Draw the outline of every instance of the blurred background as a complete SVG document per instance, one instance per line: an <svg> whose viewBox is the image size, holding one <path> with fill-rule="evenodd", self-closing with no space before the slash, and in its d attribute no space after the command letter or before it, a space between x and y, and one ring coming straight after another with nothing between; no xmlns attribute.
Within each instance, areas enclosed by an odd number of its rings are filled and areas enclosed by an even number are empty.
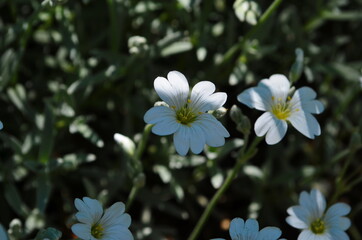
<svg viewBox="0 0 362 240"><path fill-rule="evenodd" d="M212 196L220 186L230 168L234 165L237 152L242 144L243 134L236 130L236 125L227 113L221 120L231 135L223 148L205 148L204 154L181 157L175 153L171 136L160 137L151 133L144 146L140 146L145 125L143 115L159 98L153 88L153 81L158 76L167 76L168 71L177 70L185 74L191 86L204 79L215 83L217 90L228 94L227 109L236 103L253 124L262 112L249 109L236 101L236 96L245 89L254 86L262 79L278 72L290 77L296 87L308 86L314 89L325 106L325 111L317 117L322 129L322 135L311 141L290 127L284 139L277 145L269 146L262 141L256 156L248 162L217 205L198 239L229 238L228 229L229 222L233 217L257 218L261 227L274 226L281 228L284 238L296 239L299 232L286 224L286 208L297 204L299 192L317 187L323 191L329 204L339 201L349 203L353 209L349 216L353 224L348 233L351 239L362 239L362 183L361 137L362 131L362 0L284 0L262 25L257 22L272 2L268 0L207 1L195 0L77 0L0 0L0 119L5 127L0 132L0 223L10 232L13 239L32 239L40 228L53 227L63 232L62 240L74 238L69 227L75 222L74 199L86 196L98 199L107 207L117 201L126 202L134 186L140 186L128 211L132 217L131 230L136 239L161 240L186 239ZM114 141L114 133L120 133L130 138L137 146L137 162L132 156L132 149Z"/></svg>

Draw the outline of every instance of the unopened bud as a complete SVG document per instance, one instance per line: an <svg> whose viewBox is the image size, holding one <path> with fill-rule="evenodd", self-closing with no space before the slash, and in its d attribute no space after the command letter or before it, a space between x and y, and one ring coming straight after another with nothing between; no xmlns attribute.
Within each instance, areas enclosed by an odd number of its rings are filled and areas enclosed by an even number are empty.
<svg viewBox="0 0 362 240"><path fill-rule="evenodd" d="M220 108L215 110L212 112L212 114L213 116L218 119L221 118L227 113L227 109L223 107Z"/></svg>
<svg viewBox="0 0 362 240"><path fill-rule="evenodd" d="M240 108L239 108L235 105L233 105L230 110L230 116L233 121L237 124L241 122L242 118L242 116L243 116Z"/></svg>
<svg viewBox="0 0 362 240"><path fill-rule="evenodd" d="M249 118L245 116L243 116L242 115L241 120L237 125L237 130L244 134L244 135L248 135L250 134L251 124Z"/></svg>

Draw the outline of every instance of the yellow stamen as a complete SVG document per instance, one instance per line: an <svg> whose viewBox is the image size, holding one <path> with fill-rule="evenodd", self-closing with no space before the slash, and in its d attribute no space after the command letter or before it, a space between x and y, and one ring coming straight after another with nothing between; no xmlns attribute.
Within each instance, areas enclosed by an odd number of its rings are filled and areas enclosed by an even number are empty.
<svg viewBox="0 0 362 240"><path fill-rule="evenodd" d="M326 229L324 221L320 220L322 219L318 219L313 222L312 223L310 227L311 231L315 234L322 234L324 233Z"/></svg>
<svg viewBox="0 0 362 240"><path fill-rule="evenodd" d="M99 224L94 224L91 228L91 234L94 238L99 239L101 239L104 234L104 228Z"/></svg>

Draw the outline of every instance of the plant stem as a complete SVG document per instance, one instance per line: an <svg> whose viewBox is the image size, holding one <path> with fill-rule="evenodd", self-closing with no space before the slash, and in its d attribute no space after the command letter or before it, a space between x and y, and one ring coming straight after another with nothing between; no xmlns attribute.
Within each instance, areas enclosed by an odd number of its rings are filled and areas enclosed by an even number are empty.
<svg viewBox="0 0 362 240"><path fill-rule="evenodd" d="M262 138L256 137L250 146L248 150L244 153L246 146L244 145L240 152L239 158L237 160L233 169L228 174L228 175L223 184L218 190L215 194L206 208L203 213L194 229L190 235L188 239L189 240L195 240L198 236L200 232L210 215L216 204L225 191L226 191L239 172L241 167L243 166L243 164L253 157L256 153L257 152L256 147Z"/></svg>
<svg viewBox="0 0 362 240"><path fill-rule="evenodd" d="M150 132L152 128L152 125L148 124L147 124L144 129L143 133L142 138L138 144L132 160L133 161L133 165L135 169L135 173L133 176L133 185L130 193L127 200L126 206L126 210L128 210L140 189L144 186L145 182L145 176L143 173L143 166L141 161L141 157L143 153L147 143Z"/></svg>

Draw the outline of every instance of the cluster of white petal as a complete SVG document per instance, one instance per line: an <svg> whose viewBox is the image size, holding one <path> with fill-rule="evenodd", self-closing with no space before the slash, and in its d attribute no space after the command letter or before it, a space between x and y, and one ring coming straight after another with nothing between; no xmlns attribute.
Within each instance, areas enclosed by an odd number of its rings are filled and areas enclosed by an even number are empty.
<svg viewBox="0 0 362 240"><path fill-rule="evenodd" d="M149 124L155 124L152 128L152 132L162 136L174 134L173 138L176 151L181 155L186 155L190 148L194 154L200 153L203 149L205 144L214 147L218 147L224 145L226 137L229 137L229 133L219 121L212 115L207 112L210 110L215 110L221 107L226 101L227 97L226 93L215 93L215 85L208 81L201 81L192 88L191 95L188 81L182 73L176 71L172 71L167 74L167 79L163 77L157 77L154 82L154 87L157 93L163 101L170 106L157 106L153 107L147 111L144 117L144 121Z"/></svg>
<svg viewBox="0 0 362 240"><path fill-rule="evenodd" d="M254 129L257 136L262 136L266 135L266 142L271 145L277 143L283 138L286 133L288 125L287 123L290 122L294 128L310 139L314 139L315 137L320 135L321 131L319 124L312 114L318 114L323 112L324 108L321 102L314 99L316 98L316 94L314 90L308 87L303 87L295 91L295 92L292 98L288 97L291 88L289 80L283 75L279 74L275 74L268 79L264 79L260 81L257 87L247 89L237 97L238 101L252 108L266 112L259 117L255 123Z"/></svg>
<svg viewBox="0 0 362 240"><path fill-rule="evenodd" d="M297 240L307 240L311 239L316 240L349 240L348 235L344 232L351 226L351 222L346 216L351 210L350 206L344 203L339 203L333 204L325 213L326 207L326 200L319 190L314 189L309 193L304 191L300 194L299 201L299 205L290 207L287 211L290 216L285 219L289 225L302 230Z"/></svg>
<svg viewBox="0 0 362 240"><path fill-rule="evenodd" d="M231 221L229 230L230 236L232 240L277 240L281 236L281 232L279 228L275 227L266 227L262 229L259 232L259 225L257 220L253 219L248 219L244 223L244 220L240 218L235 218ZM217 238L215 239L211 239L214 240L224 240L226 239Z"/></svg>
<svg viewBox="0 0 362 240"><path fill-rule="evenodd" d="M75 206L78 211L75 216L80 223L73 224L71 228L74 234L79 238L85 240L95 240L99 239L108 240L132 240L134 239L129 229L128 229L131 223L131 219L130 214L124 213L125 209L125 205L121 202L116 202L110 207L104 211L99 201L84 196L83 200L79 199L75 199ZM98 227L97 231L99 236L93 236L92 231L94 227Z"/></svg>

